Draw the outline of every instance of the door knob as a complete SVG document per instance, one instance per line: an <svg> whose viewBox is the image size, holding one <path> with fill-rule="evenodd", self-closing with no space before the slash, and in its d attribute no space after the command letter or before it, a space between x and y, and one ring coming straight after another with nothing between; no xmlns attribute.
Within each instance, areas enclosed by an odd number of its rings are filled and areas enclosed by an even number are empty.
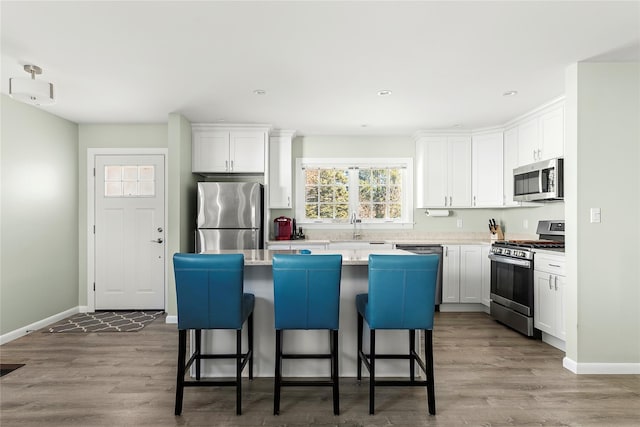
<svg viewBox="0 0 640 427"><path fill-rule="evenodd" d="M159 238L155 240L151 240L151 242L158 243L160 244L163 243L163 239L161 238Z"/></svg>

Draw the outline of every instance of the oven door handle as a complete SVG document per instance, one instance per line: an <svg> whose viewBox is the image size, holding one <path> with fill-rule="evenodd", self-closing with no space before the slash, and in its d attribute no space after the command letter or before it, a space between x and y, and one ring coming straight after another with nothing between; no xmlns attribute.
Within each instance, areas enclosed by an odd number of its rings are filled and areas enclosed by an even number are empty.
<svg viewBox="0 0 640 427"><path fill-rule="evenodd" d="M531 268L531 261L518 259L491 254L488 255L489 259L496 262L501 263L513 265L529 269Z"/></svg>

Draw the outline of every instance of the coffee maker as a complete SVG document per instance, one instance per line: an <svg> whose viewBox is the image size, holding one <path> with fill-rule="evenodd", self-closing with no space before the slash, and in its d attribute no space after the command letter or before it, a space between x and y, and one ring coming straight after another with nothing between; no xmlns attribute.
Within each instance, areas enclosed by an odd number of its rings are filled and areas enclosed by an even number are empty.
<svg viewBox="0 0 640 427"><path fill-rule="evenodd" d="M274 219L274 235L276 240L291 240L293 233L293 220L290 218L282 216Z"/></svg>

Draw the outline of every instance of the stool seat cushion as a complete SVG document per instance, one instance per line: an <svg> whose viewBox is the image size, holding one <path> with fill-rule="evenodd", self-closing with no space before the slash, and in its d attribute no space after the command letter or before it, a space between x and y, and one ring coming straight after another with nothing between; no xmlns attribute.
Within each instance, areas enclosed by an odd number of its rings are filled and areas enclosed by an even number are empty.
<svg viewBox="0 0 640 427"><path fill-rule="evenodd" d="M273 259L274 301L275 329L328 329L337 330L339 326L339 310L341 267L342 261L341 255L301 255L275 254Z"/></svg>
<svg viewBox="0 0 640 427"><path fill-rule="evenodd" d="M376 255L372 254L369 258L369 293L356 295L356 306L358 311L368 323L371 329L432 329L435 299L435 286L439 259L438 255Z"/></svg>
<svg viewBox="0 0 640 427"><path fill-rule="evenodd" d="M240 254L174 254L174 260L178 313L178 329L234 329L239 330L253 310L255 303L255 295L243 293L244 256Z"/></svg>

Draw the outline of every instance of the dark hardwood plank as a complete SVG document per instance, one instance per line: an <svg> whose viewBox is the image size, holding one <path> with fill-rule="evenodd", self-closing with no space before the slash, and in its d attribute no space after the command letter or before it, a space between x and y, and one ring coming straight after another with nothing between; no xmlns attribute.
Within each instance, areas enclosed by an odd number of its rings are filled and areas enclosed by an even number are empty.
<svg viewBox="0 0 640 427"><path fill-rule="evenodd" d="M190 388L185 391L183 414L179 418L173 415L177 345L177 326L165 324L162 317L136 333L47 334L38 331L0 347L3 363L25 363L25 366L0 379L0 424L10 426L118 426L122 425L161 426L179 425L288 426L335 425L361 426L492 425L637 425L640 418L640 376L575 375L562 368L562 352L539 341L529 339L495 322L483 313L437 313L434 334L434 350L437 416L428 416L425 389L388 387L377 388L375 416L368 415L368 389L366 379L360 386L354 378L341 378L341 416L333 416L330 389L309 387L284 389L280 416L272 416L273 380L267 377L243 382L243 416L235 416L235 394L228 388Z"/></svg>

